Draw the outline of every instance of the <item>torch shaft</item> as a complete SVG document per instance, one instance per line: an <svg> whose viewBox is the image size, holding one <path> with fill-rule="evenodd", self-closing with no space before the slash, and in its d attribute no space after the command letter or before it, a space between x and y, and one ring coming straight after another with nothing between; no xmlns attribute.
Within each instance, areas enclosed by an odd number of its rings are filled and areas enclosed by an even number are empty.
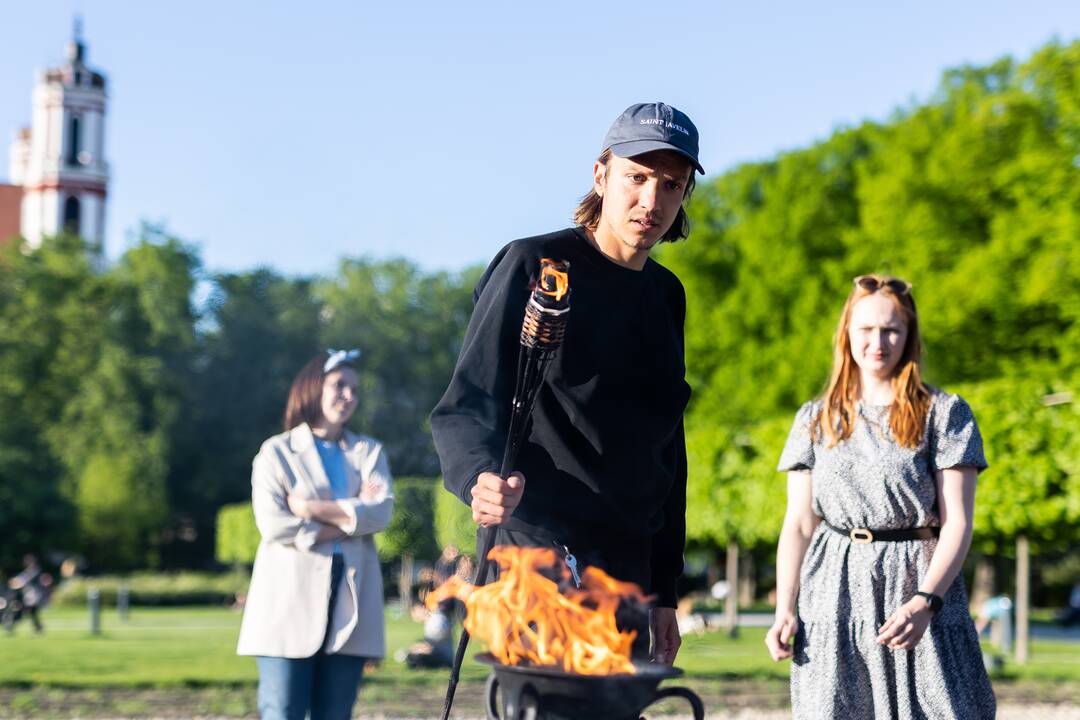
<svg viewBox="0 0 1080 720"><path fill-rule="evenodd" d="M522 443L526 437L533 404L541 386L549 363L562 343L569 306L555 307L541 304L534 293L526 304L520 340L521 346L518 357L516 378L506 442L500 469L500 478L509 478ZM558 301L563 300L568 287L566 273L569 264L545 259L541 261L540 284L549 283L537 291ZM473 587L485 585L491 562L488 557L494 545L497 532L497 527L481 527L478 532L477 563ZM468 631L463 627L453 662L441 720L448 720L459 680L461 667L470 639Z"/></svg>
<svg viewBox="0 0 1080 720"><path fill-rule="evenodd" d="M506 443L500 470L500 478L508 478L512 472L528 424L531 408L546 368L548 357L529 348L523 347L519 356L517 379ZM473 581L473 587L485 586L491 563L488 557L495 544L497 527L479 527L477 553L477 566ZM441 719L448 720L459 680L461 667L470 639L469 631L463 627L453 662Z"/></svg>

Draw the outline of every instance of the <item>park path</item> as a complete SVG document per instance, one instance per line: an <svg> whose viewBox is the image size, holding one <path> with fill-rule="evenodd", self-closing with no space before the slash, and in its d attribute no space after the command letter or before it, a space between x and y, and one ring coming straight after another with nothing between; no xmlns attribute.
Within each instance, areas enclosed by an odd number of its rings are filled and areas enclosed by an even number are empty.
<svg viewBox="0 0 1080 720"><path fill-rule="evenodd" d="M999 708L997 720L1080 720L1080 707L1039 704L1035 705L1005 705ZM707 720L790 720L789 711L764 711L753 709L742 709L729 712L707 713ZM399 717L376 714L374 715L362 715L356 720L406 720ZM663 715L664 720L692 720L691 716L681 716ZM483 716L457 718L455 715L455 720L486 720ZM407 718L409 720L437 720L435 715L430 718L424 717Z"/></svg>
<svg viewBox="0 0 1080 720"><path fill-rule="evenodd" d="M1019 705L1007 704L999 708L997 720L1080 720L1080 706L1070 705L1037 704ZM707 713L707 720L789 720L791 714L787 711L743 708L734 710ZM113 716L105 717L94 715L73 715L68 717L77 719L96 720L176 720L174 715L157 717L141 715L130 716ZM358 715L354 720L437 720L437 716L404 716L396 714L390 715L379 713ZM191 720L237 720L237 716L188 715ZM692 720L691 716L679 715L653 716L669 720ZM453 720L487 720L482 716L459 716L455 714ZM19 715L5 716L14 718L23 717Z"/></svg>
<svg viewBox="0 0 1080 720"><path fill-rule="evenodd" d="M999 709L997 720L1080 720L1080 707L1068 707L1049 705L1034 705L1030 706L1004 706ZM732 712L708 713L707 720L790 720L790 713L786 711L765 711L749 709L743 709ZM380 715L362 716L357 720L402 720ZM665 715L663 720L692 720L691 716L675 716ZM472 718L461 718L456 720L487 720L480 716ZM408 720L438 720L434 718L411 718Z"/></svg>

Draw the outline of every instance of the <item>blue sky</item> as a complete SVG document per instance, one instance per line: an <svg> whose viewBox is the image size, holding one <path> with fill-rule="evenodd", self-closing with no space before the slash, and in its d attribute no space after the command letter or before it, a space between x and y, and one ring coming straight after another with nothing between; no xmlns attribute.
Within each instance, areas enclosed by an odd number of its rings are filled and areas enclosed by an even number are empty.
<svg viewBox="0 0 1080 720"><path fill-rule="evenodd" d="M1080 4L1073 2L773 2L458 2L307 3L242 0L132 3L115 0L40 0L6 4L0 29L0 177L7 177L7 144L16 128L29 122L34 70L61 60L75 13L82 14L90 64L108 74L110 94L106 155L112 167L106 247L111 258L124 251L141 219L164 223L171 233L198 245L208 270L243 270L267 264L287 274L332 272L340 256L409 257L428 269L452 269L486 261L508 240L565 226L577 198L589 188L591 165L606 129L622 109L633 102L663 100L687 112L702 132L702 163L710 174L822 139L837 127L885 117L898 106L930 96L943 69L966 63L984 64L1007 54L1021 59L1055 36L1067 41L1080 37Z"/></svg>

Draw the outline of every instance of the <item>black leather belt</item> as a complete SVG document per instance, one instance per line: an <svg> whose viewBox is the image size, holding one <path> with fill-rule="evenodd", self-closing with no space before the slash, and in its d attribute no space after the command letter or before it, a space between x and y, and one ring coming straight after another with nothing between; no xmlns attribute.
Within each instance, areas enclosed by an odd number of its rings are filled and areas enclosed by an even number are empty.
<svg viewBox="0 0 1080 720"><path fill-rule="evenodd" d="M823 520L822 522L831 530L839 534L847 536L856 544L866 544L877 541L897 541L918 540L935 538L940 535L940 527L925 527L905 529L874 530L863 528L841 529Z"/></svg>

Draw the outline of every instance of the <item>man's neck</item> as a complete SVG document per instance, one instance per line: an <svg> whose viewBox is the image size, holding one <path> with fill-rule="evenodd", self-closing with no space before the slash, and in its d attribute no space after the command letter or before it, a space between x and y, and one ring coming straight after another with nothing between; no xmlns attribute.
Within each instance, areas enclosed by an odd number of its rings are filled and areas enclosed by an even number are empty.
<svg viewBox="0 0 1080 720"><path fill-rule="evenodd" d="M611 232L606 232L601 225L594 231L586 228L585 231L590 243L603 255L613 262L626 268L639 271L643 269L648 259L651 248L643 250L631 247L621 242Z"/></svg>

